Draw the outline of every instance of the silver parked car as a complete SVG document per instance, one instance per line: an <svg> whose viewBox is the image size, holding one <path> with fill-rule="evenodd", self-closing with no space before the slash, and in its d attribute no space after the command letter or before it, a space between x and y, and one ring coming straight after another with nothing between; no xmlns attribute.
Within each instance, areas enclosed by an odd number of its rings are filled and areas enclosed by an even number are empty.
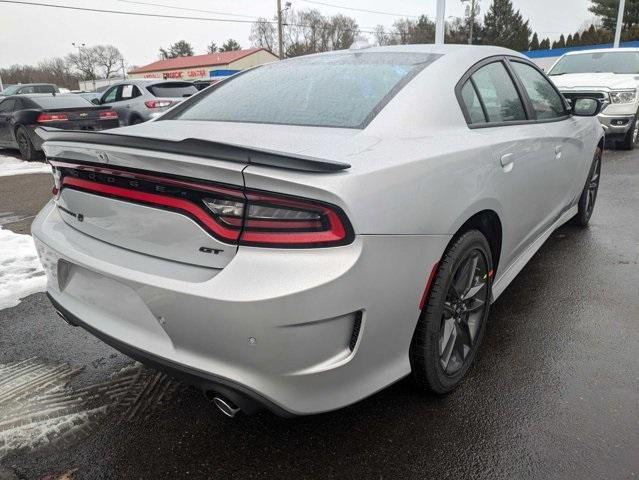
<svg viewBox="0 0 639 480"><path fill-rule="evenodd" d="M121 124L126 126L138 124L158 116L171 107L181 102L186 98L198 92L197 88L191 82L175 81L141 80L131 80L124 82L118 83L105 90L99 98L90 98L95 105L106 105L118 112Z"/></svg>
<svg viewBox="0 0 639 480"><path fill-rule="evenodd" d="M349 50L295 58L250 69L182 103L155 121L102 133L39 131L47 139L44 148L54 169L55 195L33 223L33 235L48 278L48 294L58 312L69 324L81 326L128 355L201 385L224 413L251 412L262 406L283 415L313 414L347 406L410 374L419 387L443 394L456 387L469 370L485 334L490 307L553 231L568 220L586 226L596 201L604 132L595 116L601 107L597 99L580 98L570 108L547 77L521 54L497 47L414 45Z"/></svg>

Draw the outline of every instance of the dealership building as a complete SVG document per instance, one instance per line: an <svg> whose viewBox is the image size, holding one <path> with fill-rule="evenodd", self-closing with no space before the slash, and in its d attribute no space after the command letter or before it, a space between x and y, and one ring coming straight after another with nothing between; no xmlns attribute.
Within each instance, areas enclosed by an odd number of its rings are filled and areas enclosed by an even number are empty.
<svg viewBox="0 0 639 480"><path fill-rule="evenodd" d="M263 48L253 48L241 50L202 55L180 57L157 61L141 67L136 68L128 72L129 78L138 79L164 79L193 81L198 80L216 80L221 79L245 69L271 62L279 58L273 53Z"/></svg>

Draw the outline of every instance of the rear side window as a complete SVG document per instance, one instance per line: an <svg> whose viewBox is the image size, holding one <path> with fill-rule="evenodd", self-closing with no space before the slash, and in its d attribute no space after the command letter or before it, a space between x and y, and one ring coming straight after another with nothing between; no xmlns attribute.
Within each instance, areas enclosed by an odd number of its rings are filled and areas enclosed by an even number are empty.
<svg viewBox="0 0 639 480"><path fill-rule="evenodd" d="M464 85L461 92L463 101L469 114L471 124L484 123L487 121L475 89L471 81L469 79Z"/></svg>
<svg viewBox="0 0 639 480"><path fill-rule="evenodd" d="M478 69L471 77L476 87L484 106L490 123L497 123L526 120L526 113L521 99L511 78L502 62L494 62Z"/></svg>
<svg viewBox="0 0 639 480"><path fill-rule="evenodd" d="M566 115L565 107L561 98L555 89L545 77L538 71L529 65L520 62L512 61L511 63L530 99L534 110L538 119L552 119L562 117Z"/></svg>
<svg viewBox="0 0 639 480"><path fill-rule="evenodd" d="M181 98L190 96L198 92L197 88L193 84L187 83L174 82L170 83L159 84L147 86L147 90L156 97L171 98Z"/></svg>
<svg viewBox="0 0 639 480"><path fill-rule="evenodd" d="M56 89L54 86L50 85L37 85L35 86L34 87L34 93L56 93Z"/></svg>
<svg viewBox="0 0 639 480"><path fill-rule="evenodd" d="M128 84L122 86L121 96L122 97L117 100L127 100L135 98L141 95L141 94L137 86Z"/></svg>
<svg viewBox="0 0 639 480"><path fill-rule="evenodd" d="M393 52L350 52L337 54L299 57L281 62L274 62L231 77L199 96L197 101L191 102L164 118L168 119L218 121L352 128L363 128L406 83L416 74L440 56L436 54Z"/></svg>

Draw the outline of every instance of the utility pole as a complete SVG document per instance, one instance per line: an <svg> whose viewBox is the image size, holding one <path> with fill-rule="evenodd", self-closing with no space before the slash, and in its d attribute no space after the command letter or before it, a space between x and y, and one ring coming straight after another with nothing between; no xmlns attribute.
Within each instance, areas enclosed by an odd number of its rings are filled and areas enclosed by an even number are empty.
<svg viewBox="0 0 639 480"><path fill-rule="evenodd" d="M623 22L625 7L625 0L619 0L619 7L617 20L615 34L614 44L614 48L618 48L620 44L622 25L623 27Z"/></svg>
<svg viewBox="0 0 639 480"><path fill-rule="evenodd" d="M278 55L280 59L283 59L283 44L282 21L282 15L281 0L277 0L277 7L278 29Z"/></svg>
<svg viewBox="0 0 639 480"><path fill-rule="evenodd" d="M445 0L437 0L436 13L436 21L435 44L444 44L445 38Z"/></svg>
<svg viewBox="0 0 639 480"><path fill-rule="evenodd" d="M475 1L477 0L470 0L470 20L469 33L468 44L472 46L473 40L474 23L475 19Z"/></svg>
<svg viewBox="0 0 639 480"><path fill-rule="evenodd" d="M283 13L288 10L292 6L290 1L286 1L284 9L281 8L281 0L277 0L277 9L278 31L278 55L280 59L284 59L283 44Z"/></svg>

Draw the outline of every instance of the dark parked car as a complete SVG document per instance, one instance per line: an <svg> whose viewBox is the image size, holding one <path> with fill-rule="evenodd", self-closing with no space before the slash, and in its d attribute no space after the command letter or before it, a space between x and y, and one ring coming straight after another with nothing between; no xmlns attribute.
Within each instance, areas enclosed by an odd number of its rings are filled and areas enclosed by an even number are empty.
<svg viewBox="0 0 639 480"><path fill-rule="evenodd" d="M86 130L101 130L119 127L118 113L108 107L96 106L87 100L76 95L21 95L0 98L0 147L11 148L19 148L23 160L34 160L42 156L41 149L42 141L35 132L35 128L42 125L63 129Z"/></svg>
<svg viewBox="0 0 639 480"><path fill-rule="evenodd" d="M0 91L0 96L22 95L29 94L54 94L59 93L59 88L54 84L46 84L34 83L32 84L22 84L6 86L5 90Z"/></svg>

